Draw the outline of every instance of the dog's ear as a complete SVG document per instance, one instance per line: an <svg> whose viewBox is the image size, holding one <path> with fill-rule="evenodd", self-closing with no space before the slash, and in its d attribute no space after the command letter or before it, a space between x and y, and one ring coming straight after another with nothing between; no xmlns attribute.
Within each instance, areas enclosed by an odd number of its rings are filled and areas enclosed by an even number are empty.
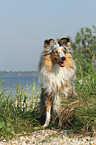
<svg viewBox="0 0 96 145"><path fill-rule="evenodd" d="M61 46L64 44L69 47L70 47L70 39L68 38L64 38L66 37L62 38L58 41L58 44Z"/></svg>
<svg viewBox="0 0 96 145"><path fill-rule="evenodd" d="M49 40L45 40L44 43L44 49L46 49L47 48L49 44Z"/></svg>
<svg viewBox="0 0 96 145"><path fill-rule="evenodd" d="M55 40L53 39L49 39L49 44L54 44L55 42Z"/></svg>
<svg viewBox="0 0 96 145"><path fill-rule="evenodd" d="M47 49L49 45L55 42L54 39L48 39L50 40L45 40L44 43L44 49Z"/></svg>

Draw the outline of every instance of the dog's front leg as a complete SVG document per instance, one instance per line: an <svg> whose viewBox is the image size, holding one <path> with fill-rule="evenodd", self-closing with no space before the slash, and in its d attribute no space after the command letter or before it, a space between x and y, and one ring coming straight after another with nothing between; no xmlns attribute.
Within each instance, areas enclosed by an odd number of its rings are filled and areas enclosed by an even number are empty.
<svg viewBox="0 0 96 145"><path fill-rule="evenodd" d="M44 126L43 124L43 128L47 127L49 125L51 116L51 107L52 99L49 95L48 97L45 104L46 108L46 120Z"/></svg>

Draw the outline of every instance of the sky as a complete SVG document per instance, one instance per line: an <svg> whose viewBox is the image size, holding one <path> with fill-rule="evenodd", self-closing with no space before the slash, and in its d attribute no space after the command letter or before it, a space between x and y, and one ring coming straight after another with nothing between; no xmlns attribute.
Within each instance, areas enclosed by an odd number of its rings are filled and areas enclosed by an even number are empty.
<svg viewBox="0 0 96 145"><path fill-rule="evenodd" d="M86 27L92 28L92 25L96 25L96 0L39 0L41 1L33 0L0 0L0 71L37 71L41 53L43 51L44 47L44 40L52 38L55 39L69 36L74 40L77 32L81 32L80 31L81 28Z"/></svg>

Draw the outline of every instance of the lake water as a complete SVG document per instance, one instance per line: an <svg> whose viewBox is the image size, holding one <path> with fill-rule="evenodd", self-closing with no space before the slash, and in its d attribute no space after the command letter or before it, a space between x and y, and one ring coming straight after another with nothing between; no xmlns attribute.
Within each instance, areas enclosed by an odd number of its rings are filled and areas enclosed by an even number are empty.
<svg viewBox="0 0 96 145"><path fill-rule="evenodd" d="M29 86L33 84L33 81L36 85L36 89L37 91L40 87L39 78L38 76L12 76L10 77L3 77L3 81L4 80L5 80L4 85L3 83L2 88L3 90L8 89L7 92L8 95L11 91L13 94L16 92L16 88L18 85L18 83L21 87L22 89L23 85L25 89L26 88L28 83L28 87ZM2 77L0 77L0 83L2 78Z"/></svg>

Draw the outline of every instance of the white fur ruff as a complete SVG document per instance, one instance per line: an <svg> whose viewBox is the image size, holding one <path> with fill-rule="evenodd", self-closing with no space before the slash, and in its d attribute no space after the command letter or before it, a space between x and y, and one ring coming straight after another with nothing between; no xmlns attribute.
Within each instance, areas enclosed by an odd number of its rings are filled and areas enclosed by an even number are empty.
<svg viewBox="0 0 96 145"><path fill-rule="evenodd" d="M75 77L75 65L74 63L74 68L71 68L61 67L57 64L56 63L53 67L51 72L48 72L46 66L43 66L40 71L40 81L43 89L44 87L48 93L49 95L52 91L55 95L56 90L59 90L62 85L64 86L68 86L70 84L71 78L73 78L74 75ZM67 92L65 91L64 91L65 93Z"/></svg>

